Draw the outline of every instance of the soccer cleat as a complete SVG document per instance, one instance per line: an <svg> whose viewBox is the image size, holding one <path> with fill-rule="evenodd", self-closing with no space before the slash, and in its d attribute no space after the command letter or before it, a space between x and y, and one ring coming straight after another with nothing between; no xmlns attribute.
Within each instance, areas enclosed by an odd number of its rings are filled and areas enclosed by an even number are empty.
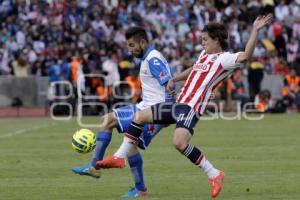
<svg viewBox="0 0 300 200"><path fill-rule="evenodd" d="M99 161L96 162L96 166L103 168L124 168L125 166L125 159L121 158L111 155L107 157L103 160Z"/></svg>
<svg viewBox="0 0 300 200"><path fill-rule="evenodd" d="M88 165L86 166L82 166L74 167L73 166L72 171L77 174L82 175L90 176L94 178L100 178L101 176L101 171L100 169L96 169L93 167Z"/></svg>
<svg viewBox="0 0 300 200"><path fill-rule="evenodd" d="M138 190L134 187L132 188L128 191L129 192L121 196L121 198L132 198L141 197L145 197L149 195L146 189L146 191L140 191Z"/></svg>
<svg viewBox="0 0 300 200"><path fill-rule="evenodd" d="M222 189L222 183L225 175L223 171L220 171L219 175L215 177L211 178L210 179L210 183L211 189L210 194L211 192L211 197L215 198L216 197L218 196Z"/></svg>

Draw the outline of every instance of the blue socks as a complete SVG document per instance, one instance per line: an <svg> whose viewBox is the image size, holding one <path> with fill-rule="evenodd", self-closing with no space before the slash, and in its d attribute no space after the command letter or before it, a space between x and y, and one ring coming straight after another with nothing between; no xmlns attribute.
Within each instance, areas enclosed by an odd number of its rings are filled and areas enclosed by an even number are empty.
<svg viewBox="0 0 300 200"><path fill-rule="evenodd" d="M128 162L131 169L131 172L135 182L135 186L137 190L142 191L146 191L146 188L144 183L143 168L143 162L142 157L140 153L137 153L136 155L129 157L128 158ZM95 166L97 161L102 160L104 156L106 149L108 146L111 140L112 136L111 132L107 131L102 132L98 131L96 139L97 137L96 147L94 151L93 156L91 163L91 165L97 169L100 169Z"/></svg>
<svg viewBox="0 0 300 200"><path fill-rule="evenodd" d="M103 159L106 149L108 146L111 140L112 134L110 131L103 131L105 132L99 131L96 138L97 139L96 144L96 145L95 149L93 153L93 157L91 162L91 166L92 166L98 169L100 168L95 167L97 160L98 161Z"/></svg>
<svg viewBox="0 0 300 200"><path fill-rule="evenodd" d="M140 153L137 153L136 155L129 157L128 158L128 162L131 169L131 172L135 182L135 186L137 190L142 191L146 191L146 188L144 183L143 170L143 162L142 157Z"/></svg>

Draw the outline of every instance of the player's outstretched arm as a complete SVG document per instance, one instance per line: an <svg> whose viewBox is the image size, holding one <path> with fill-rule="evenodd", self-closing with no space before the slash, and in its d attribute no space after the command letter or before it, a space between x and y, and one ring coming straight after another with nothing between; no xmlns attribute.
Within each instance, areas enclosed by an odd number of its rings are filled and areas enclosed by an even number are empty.
<svg viewBox="0 0 300 200"><path fill-rule="evenodd" d="M172 94L174 94L175 84L175 82L181 81L185 81L189 75L192 70L192 67L189 68L184 71L180 73L176 76L169 80L167 86L167 91Z"/></svg>
<svg viewBox="0 0 300 200"><path fill-rule="evenodd" d="M244 52L239 53L236 63L243 63L249 60L251 57L253 53L256 43L256 41L259 30L269 24L272 20L272 14L268 14L268 15L261 16L257 18L256 19L253 24L253 26L250 37L246 45L245 50Z"/></svg>

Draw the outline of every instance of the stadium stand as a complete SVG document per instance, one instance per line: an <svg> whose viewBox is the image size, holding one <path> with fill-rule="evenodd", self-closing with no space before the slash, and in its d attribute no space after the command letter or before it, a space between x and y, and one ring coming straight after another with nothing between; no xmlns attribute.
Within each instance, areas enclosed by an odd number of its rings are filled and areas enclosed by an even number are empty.
<svg viewBox="0 0 300 200"><path fill-rule="evenodd" d="M99 95L99 101L112 103L111 94L103 95L105 91L112 91L114 82L126 81L135 87L140 84L138 80L132 77L131 71L137 70L138 63L127 53L124 30L133 25L146 27L150 37L168 60L173 71L177 73L192 65L202 48L201 43L201 30L208 21L224 22L229 30L230 50L238 51L244 48L249 35L250 25L256 16L269 12L274 13L275 19L273 23L259 35L259 42L255 50L253 60L239 71L239 79L244 80L242 97L237 95L241 88L222 88L229 87L227 83L218 88L224 92L223 99L230 95L233 100L254 101L255 96L263 89L268 89L275 100L281 100L282 88L289 86L282 81L289 75L300 76L300 58L299 54L300 34L300 0L260 1L236 0L232 1L222 0L214 0L208 1L198 0L76 0L3 0L0 4L0 76L12 75L18 77L48 77L49 83L57 81L68 81L73 84L75 91L77 91L77 82L79 74L101 74L108 78L104 85L107 89L103 88L103 83L97 78L89 77L80 83L81 92L86 95ZM295 98L289 98L292 102L286 105L288 110L300 109L300 97L299 90L293 92ZM237 84L234 74L230 82L232 87ZM137 88L133 101L137 101L139 92ZM56 92L60 91L64 92L65 88L55 88Z"/></svg>

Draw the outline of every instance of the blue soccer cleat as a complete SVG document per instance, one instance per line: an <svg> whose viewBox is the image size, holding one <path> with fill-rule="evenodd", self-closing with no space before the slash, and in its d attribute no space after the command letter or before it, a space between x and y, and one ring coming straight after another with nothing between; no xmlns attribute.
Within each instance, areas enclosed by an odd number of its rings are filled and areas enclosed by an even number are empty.
<svg viewBox="0 0 300 200"><path fill-rule="evenodd" d="M140 191L138 190L134 187L130 189L127 194L120 196L123 198L132 198L141 197L145 197L149 195L146 189L146 191Z"/></svg>
<svg viewBox="0 0 300 200"><path fill-rule="evenodd" d="M89 165L85 166L80 166L74 167L73 166L72 171L77 174L82 175L90 176L94 178L100 178L101 176L101 171L100 169L96 169L93 167Z"/></svg>

